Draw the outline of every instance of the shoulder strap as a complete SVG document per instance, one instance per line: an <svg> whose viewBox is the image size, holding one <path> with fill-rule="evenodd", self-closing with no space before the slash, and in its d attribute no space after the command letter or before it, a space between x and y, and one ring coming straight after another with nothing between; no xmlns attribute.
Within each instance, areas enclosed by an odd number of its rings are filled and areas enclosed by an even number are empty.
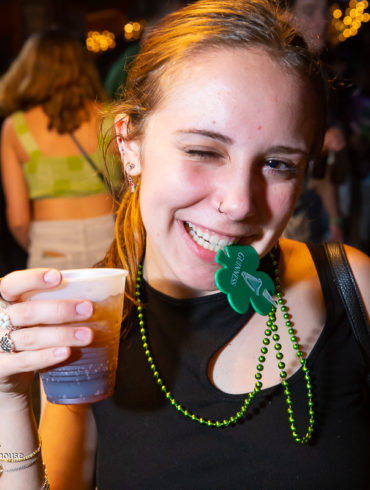
<svg viewBox="0 0 370 490"><path fill-rule="evenodd" d="M325 267L325 263L329 265L332 281L338 292L345 309L355 337L360 347L364 353L370 364L370 327L367 318L365 309L359 291L348 262L343 245L341 243L333 242L331 243L326 243L322 245L309 243L307 245L315 262L319 263Z"/></svg>
<svg viewBox="0 0 370 490"><path fill-rule="evenodd" d="M19 140L28 156L31 158L36 155L40 155L40 151L36 142L27 125L23 112L17 111L10 116L15 130Z"/></svg>
<svg viewBox="0 0 370 490"><path fill-rule="evenodd" d="M98 176L105 185L107 185L107 182L105 177L101 171L95 164L91 158L82 146L73 133L69 133L70 136L74 143L77 147L86 160L97 174Z"/></svg>

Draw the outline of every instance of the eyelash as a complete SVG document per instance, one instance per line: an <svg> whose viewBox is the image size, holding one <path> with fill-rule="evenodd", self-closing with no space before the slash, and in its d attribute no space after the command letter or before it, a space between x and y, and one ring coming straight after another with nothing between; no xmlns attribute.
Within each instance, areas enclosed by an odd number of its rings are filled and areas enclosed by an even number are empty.
<svg viewBox="0 0 370 490"><path fill-rule="evenodd" d="M268 173L283 174L294 174L298 173L298 167L295 165L291 163L282 160L270 158L264 162L265 167L266 166ZM281 164L285 166L285 169L277 168L276 169L276 165L281 165ZM273 163L275 166L270 165Z"/></svg>
<svg viewBox="0 0 370 490"><path fill-rule="evenodd" d="M185 154L191 157L194 157L198 159L208 160L215 159L219 158L220 156L218 153L211 150L191 149L185 149Z"/></svg>

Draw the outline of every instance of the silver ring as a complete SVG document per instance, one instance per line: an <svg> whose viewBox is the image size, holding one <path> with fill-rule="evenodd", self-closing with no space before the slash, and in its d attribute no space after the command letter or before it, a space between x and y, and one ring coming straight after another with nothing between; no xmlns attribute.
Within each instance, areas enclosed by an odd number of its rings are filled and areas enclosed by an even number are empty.
<svg viewBox="0 0 370 490"><path fill-rule="evenodd" d="M224 214L224 213L221 209L221 204L222 206L223 202L222 200L219 204L217 209L220 214Z"/></svg>
<svg viewBox="0 0 370 490"><path fill-rule="evenodd" d="M3 352L8 353L12 353L16 351L15 342L11 339L10 335L12 331L8 329L5 334L2 335L0 339L0 348Z"/></svg>
<svg viewBox="0 0 370 490"><path fill-rule="evenodd" d="M5 313L4 309L0 307L0 350L7 353L11 353L16 351L16 348L14 342L11 337L11 333L14 329L9 314Z"/></svg>

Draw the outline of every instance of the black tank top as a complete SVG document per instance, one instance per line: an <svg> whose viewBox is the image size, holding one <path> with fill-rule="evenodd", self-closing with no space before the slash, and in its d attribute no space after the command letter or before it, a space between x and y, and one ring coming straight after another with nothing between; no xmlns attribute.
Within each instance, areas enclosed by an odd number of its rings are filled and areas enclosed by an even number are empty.
<svg viewBox="0 0 370 490"><path fill-rule="evenodd" d="M92 405L98 431L97 482L98 490L129 489L206 489L291 490L317 489L366 490L370 484L370 399L366 383L366 363L354 338L342 305L332 290L330 280L323 274L321 278L327 312L327 322L308 359L312 380L317 424L313 439L309 445L300 446L293 440L289 426L285 398L280 385L262 390L252 402L245 420L225 429L208 428L186 418L168 403L154 381L143 350L138 327L134 328L126 339L121 342L115 396ZM227 395L213 386L207 376L208 364L213 354L244 326L252 314L239 315L230 308L225 295L221 293L201 298L178 300L164 295L144 283L143 298L146 304L145 322L153 354L166 386L185 407L201 416L220 420L231 416L239 409L247 395ZM307 429L307 400L305 379L301 369L289 378L298 431L302 435Z"/></svg>

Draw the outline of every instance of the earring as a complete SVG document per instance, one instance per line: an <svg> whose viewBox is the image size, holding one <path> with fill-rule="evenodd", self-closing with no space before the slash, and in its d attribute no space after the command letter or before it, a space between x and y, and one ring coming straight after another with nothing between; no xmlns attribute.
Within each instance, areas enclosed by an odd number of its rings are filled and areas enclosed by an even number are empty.
<svg viewBox="0 0 370 490"><path fill-rule="evenodd" d="M131 193L134 193L135 189L135 185L132 178L130 174L127 173L127 170L126 172L128 180L129 186L131 189ZM134 163L130 163L127 165L130 170L133 170L135 168L135 164Z"/></svg>
<svg viewBox="0 0 370 490"><path fill-rule="evenodd" d="M217 209L220 214L224 214L225 213L221 210L221 206L223 202L221 201L219 204Z"/></svg>
<svg viewBox="0 0 370 490"><path fill-rule="evenodd" d="M119 136L117 139L117 144L120 154L122 163L124 160L124 153L123 141L122 137Z"/></svg>

